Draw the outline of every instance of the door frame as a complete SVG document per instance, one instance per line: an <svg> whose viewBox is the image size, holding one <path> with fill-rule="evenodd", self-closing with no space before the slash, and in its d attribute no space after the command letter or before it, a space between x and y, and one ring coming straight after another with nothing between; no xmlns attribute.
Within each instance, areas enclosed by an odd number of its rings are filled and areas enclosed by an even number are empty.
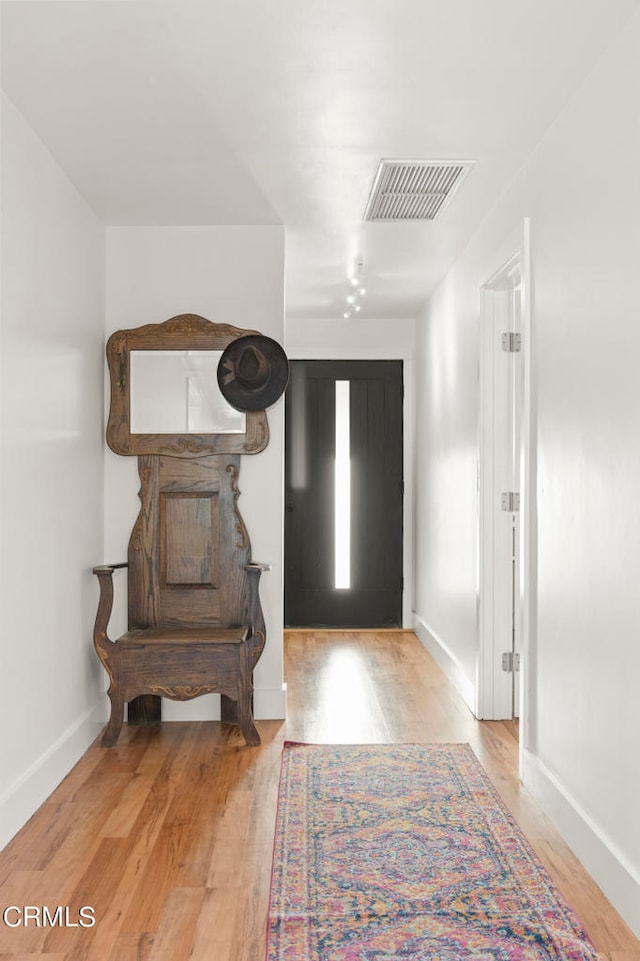
<svg viewBox="0 0 640 961"><path fill-rule="evenodd" d="M329 347L304 349L296 348L288 352L289 360L328 360L332 361L385 360L402 360L404 393L403 406L403 468L404 486L403 509L403 582L402 605L402 630L413 630L414 569L413 564L414 540L414 466L415 418L414 395L413 358L411 353L391 348L339 347L333 348Z"/></svg>
<svg viewBox="0 0 640 961"><path fill-rule="evenodd" d="M520 756L527 745L527 732L531 730L530 717L534 662L535 614L535 500L534 399L532 369L532 320L530 242L530 220L526 218L518 237L510 244L510 254L496 259L499 265L480 288L480 395L479 418L478 493L479 537L478 578L478 628L479 642L476 691L476 713L479 718L496 719L505 716L505 678L501 666L501 653L494 644L491 612L496 590L503 589L497 584L493 561L493 541L499 509L493 489L494 444L492 388L496 346L491 334L494 324L494 312L500 290L504 290L514 272L518 272L521 285L522 380L520 401L519 464L520 519L519 532L519 578L516 592L520 642Z"/></svg>

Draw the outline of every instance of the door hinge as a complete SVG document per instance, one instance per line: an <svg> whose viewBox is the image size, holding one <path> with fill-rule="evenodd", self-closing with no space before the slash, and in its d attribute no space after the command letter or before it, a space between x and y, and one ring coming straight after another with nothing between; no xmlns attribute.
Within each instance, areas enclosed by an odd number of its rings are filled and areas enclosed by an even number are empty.
<svg viewBox="0 0 640 961"><path fill-rule="evenodd" d="M503 511L512 512L518 512L520 509L520 494L517 492L503 492L501 496L501 506Z"/></svg>
<svg viewBox="0 0 640 961"><path fill-rule="evenodd" d="M501 341L502 345L502 350L508 352L517 352L521 351L521 334L517 332L503 332Z"/></svg>
<svg viewBox="0 0 640 961"><path fill-rule="evenodd" d="M513 652L507 652L502 654L502 670L506 672L517 672L520 668L520 657L519 653Z"/></svg>

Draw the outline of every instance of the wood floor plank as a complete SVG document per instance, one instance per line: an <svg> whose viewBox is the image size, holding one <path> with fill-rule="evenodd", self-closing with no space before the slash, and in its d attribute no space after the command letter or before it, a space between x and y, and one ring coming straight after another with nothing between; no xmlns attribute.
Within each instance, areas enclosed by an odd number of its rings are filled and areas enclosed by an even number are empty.
<svg viewBox="0 0 640 961"><path fill-rule="evenodd" d="M0 903L3 909L9 906L22 908L26 905L40 906L44 904L57 904L55 884L47 879L43 872L35 871L15 871L11 876L0 888ZM45 932L33 923L10 927L5 924L0 924L0 952L34 953L43 951ZM10 914L10 924L14 925L22 918L13 910ZM52 895L54 900L50 900Z"/></svg>
<svg viewBox="0 0 640 961"><path fill-rule="evenodd" d="M118 936L110 956L102 955L102 961L150 961L150 957L154 944L154 940L152 935L148 933L140 934L130 934L126 933Z"/></svg>
<svg viewBox="0 0 640 961"><path fill-rule="evenodd" d="M194 931L207 893L204 887L197 888L174 888L169 895L158 929L148 961L188 961L191 957L191 950Z"/></svg>
<svg viewBox="0 0 640 961"><path fill-rule="evenodd" d="M1 954L0 952L0 961L66 961L66 957L64 954L36 953L19 953Z"/></svg>
<svg viewBox="0 0 640 961"><path fill-rule="evenodd" d="M166 901L173 886L178 884L192 886L197 882L204 886L208 861L208 853L215 827L215 820L222 812L225 801L224 793L216 784L220 760L220 750L225 741L222 724L203 723L192 728L190 752L172 796L139 879L140 896L132 903L123 923L122 930L131 933L156 930Z"/></svg>
<svg viewBox="0 0 640 961"><path fill-rule="evenodd" d="M107 811L116 803L127 778L116 776L104 779L95 773L101 766L97 764L91 774L85 781L84 794L66 795L60 800L57 792L37 811L20 833L4 850L0 859L0 881L7 877L7 870L44 870L50 867L55 857L66 850L70 839L85 835L88 844L95 833L95 826L92 822L92 818L99 820L105 817Z"/></svg>
<svg viewBox="0 0 640 961"><path fill-rule="evenodd" d="M86 865L84 871L65 901L75 907L90 906L95 913L96 922L103 934L107 933L102 921L108 910L118 889L120 880L126 869L130 852L130 844L126 838L101 838L92 859ZM94 928L74 932L63 928L57 928L48 933L44 943L46 950L53 951L65 950L69 961L79 961L87 956L95 940ZM109 949L116 932L109 930Z"/></svg>
<svg viewBox="0 0 640 961"><path fill-rule="evenodd" d="M4 904L93 905L97 923L92 929L0 928L0 961L257 961L264 961L273 840L282 745L285 739L322 742L467 742L472 746L500 794L570 904L575 909L605 961L640 961L640 945L518 780L518 725L501 722L478 722L413 634L399 631L289 631L286 638L287 721L258 722L262 743L259 748L246 748L234 727L216 722L167 723L154 727L125 727L117 748L105 751L95 744L0 857L0 898Z"/></svg>
<svg viewBox="0 0 640 961"><path fill-rule="evenodd" d="M104 838L113 837L127 837L139 815L140 811L143 807L155 782L155 778L152 774L144 775L135 773L122 792L115 806L111 811L100 831L100 836Z"/></svg>
<svg viewBox="0 0 640 961"><path fill-rule="evenodd" d="M164 725L162 730L151 731L147 736L153 738L156 751L162 742L165 746L164 764L159 768L156 779L131 829L130 836L122 842L128 853L122 872L113 887L113 896L98 917L95 935L89 949L82 957L82 961L102 961L109 956L109 950L115 950L112 945L124 945L128 954L139 949L141 961L146 961L153 939L152 933L146 930L131 931L123 930L124 922L128 912L140 902L140 893L149 864L154 854L157 841L165 825L165 819L177 789L182 785L186 768L191 758L192 745L188 730L181 725ZM152 877L149 890L152 895L157 892L155 881Z"/></svg>
<svg viewBox="0 0 640 961"><path fill-rule="evenodd" d="M230 900L226 888L211 887L206 890L204 902L194 934L191 949L190 961L210 961L214 958L230 959L234 953L237 919L239 913L246 907L238 899ZM262 957L257 953L256 957L263 961Z"/></svg>

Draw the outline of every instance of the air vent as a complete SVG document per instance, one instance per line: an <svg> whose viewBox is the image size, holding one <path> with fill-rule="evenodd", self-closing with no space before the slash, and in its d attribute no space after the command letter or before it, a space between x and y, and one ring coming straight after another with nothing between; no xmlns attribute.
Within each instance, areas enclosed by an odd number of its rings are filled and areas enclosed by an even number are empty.
<svg viewBox="0 0 640 961"><path fill-rule="evenodd" d="M382 160L379 165L364 216L364 221L379 221L436 220L473 165L475 161L400 161Z"/></svg>

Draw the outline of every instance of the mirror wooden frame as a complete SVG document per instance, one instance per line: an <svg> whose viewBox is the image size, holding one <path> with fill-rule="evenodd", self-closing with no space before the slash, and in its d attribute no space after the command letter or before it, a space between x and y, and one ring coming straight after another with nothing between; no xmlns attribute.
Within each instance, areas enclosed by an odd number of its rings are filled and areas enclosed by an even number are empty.
<svg viewBox="0 0 640 961"><path fill-rule="evenodd" d="M237 328L231 325L214 323L196 314L180 314L160 324L150 324L137 328L117 331L109 338L106 349L110 380L110 407L106 433L107 444L115 453L126 456L155 454L176 457L190 457L214 454L253 454L262 451L268 445L269 435L266 411L246 411L246 429L244 433L214 433L208 434L168 433L132 433L130 429L130 396L131 382L130 351L135 350L206 350L221 351L238 338L259 332L254 330Z"/></svg>

